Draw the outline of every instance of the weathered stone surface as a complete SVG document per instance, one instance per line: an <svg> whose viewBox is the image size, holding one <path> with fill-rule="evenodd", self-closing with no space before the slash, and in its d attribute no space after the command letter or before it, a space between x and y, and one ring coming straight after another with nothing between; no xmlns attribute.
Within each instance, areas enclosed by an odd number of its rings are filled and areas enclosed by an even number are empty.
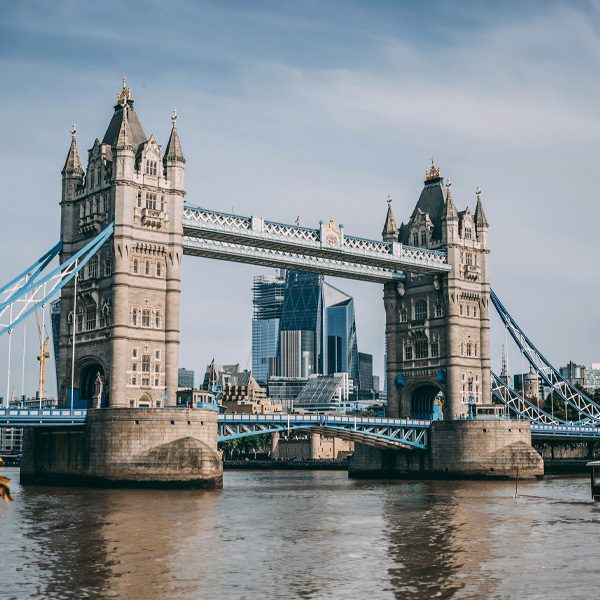
<svg viewBox="0 0 600 600"><path fill-rule="evenodd" d="M543 459L531 446L531 425L525 421L493 420L465 420L457 421L433 422L430 434L430 442L428 451L383 451L357 444L349 466L349 475L357 477L383 477L462 478L466 477L481 478L533 478L543 476Z"/></svg>
<svg viewBox="0 0 600 600"><path fill-rule="evenodd" d="M67 428L29 429L26 435L21 475L22 483L42 483L49 482L103 485L121 485L222 487L222 461L217 446L217 414L213 411L190 409L114 409L89 410L89 423L84 427L75 429Z"/></svg>

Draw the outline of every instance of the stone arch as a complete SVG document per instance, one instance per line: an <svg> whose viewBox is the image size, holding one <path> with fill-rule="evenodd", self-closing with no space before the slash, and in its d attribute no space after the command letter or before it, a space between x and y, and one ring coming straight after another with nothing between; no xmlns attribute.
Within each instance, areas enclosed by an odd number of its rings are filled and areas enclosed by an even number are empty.
<svg viewBox="0 0 600 600"><path fill-rule="evenodd" d="M414 383L404 390L402 403L407 415L411 418L437 420L443 418L444 394L444 390L437 382L429 380L423 380Z"/></svg>
<svg viewBox="0 0 600 600"><path fill-rule="evenodd" d="M142 408L151 408L152 406L152 400L150 396L145 393L140 396L140 397L137 402L137 407Z"/></svg>
<svg viewBox="0 0 600 600"><path fill-rule="evenodd" d="M106 374L104 367L100 360L95 357L86 357L79 362L76 366L75 386L78 390L79 405L88 408L102 408L108 406L108 388Z"/></svg>

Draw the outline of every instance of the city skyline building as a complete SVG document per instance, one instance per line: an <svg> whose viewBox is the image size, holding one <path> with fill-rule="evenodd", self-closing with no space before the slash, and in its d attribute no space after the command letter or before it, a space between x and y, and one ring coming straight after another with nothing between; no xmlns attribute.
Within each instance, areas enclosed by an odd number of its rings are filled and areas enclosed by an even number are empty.
<svg viewBox="0 0 600 600"><path fill-rule="evenodd" d="M277 357L279 345L279 330L284 298L285 282L285 271L278 271L275 276L255 276L253 280L253 308L252 331L252 368L255 378L261 383L266 383L270 376L277 375Z"/></svg>
<svg viewBox="0 0 600 600"><path fill-rule="evenodd" d="M178 388L186 388L193 389L195 385L195 371L184 368L178 368Z"/></svg>

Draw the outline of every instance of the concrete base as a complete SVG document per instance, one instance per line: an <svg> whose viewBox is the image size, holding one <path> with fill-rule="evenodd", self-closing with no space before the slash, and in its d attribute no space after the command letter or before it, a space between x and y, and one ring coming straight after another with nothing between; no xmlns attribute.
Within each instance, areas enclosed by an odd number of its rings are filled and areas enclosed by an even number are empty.
<svg viewBox="0 0 600 600"><path fill-rule="evenodd" d="M355 451L349 463L349 476L357 478L469 478L530 479L544 476L544 460L531 446L531 428L529 423L522 421L495 420L433 421L430 433L429 449L425 451L411 450L394 451L378 449L356 444Z"/></svg>
<svg viewBox="0 0 600 600"><path fill-rule="evenodd" d="M88 424L80 427L29 428L25 430L20 483L137 487L181 487L222 488L223 468L220 453L217 449L217 412L193 409L146 409L110 408L88 410Z"/></svg>

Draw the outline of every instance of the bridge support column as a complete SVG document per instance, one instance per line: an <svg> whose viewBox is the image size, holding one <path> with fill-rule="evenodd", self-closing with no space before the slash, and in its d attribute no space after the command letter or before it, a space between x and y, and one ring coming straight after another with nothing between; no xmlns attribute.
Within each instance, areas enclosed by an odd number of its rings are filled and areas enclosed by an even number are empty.
<svg viewBox="0 0 600 600"><path fill-rule="evenodd" d="M359 478L471 478L530 479L543 476L544 464L542 457L531 446L531 427L528 422L517 420L462 420L432 422L427 451L409 450L382 450L357 444L349 465L349 476Z"/></svg>
<svg viewBox="0 0 600 600"><path fill-rule="evenodd" d="M217 449L217 412L193 409L137 409L115 408L88 411L88 423L80 427L31 428L25 431L23 459L21 467L21 483L107 486L118 487L179 487L222 488L222 463L220 453Z"/></svg>

